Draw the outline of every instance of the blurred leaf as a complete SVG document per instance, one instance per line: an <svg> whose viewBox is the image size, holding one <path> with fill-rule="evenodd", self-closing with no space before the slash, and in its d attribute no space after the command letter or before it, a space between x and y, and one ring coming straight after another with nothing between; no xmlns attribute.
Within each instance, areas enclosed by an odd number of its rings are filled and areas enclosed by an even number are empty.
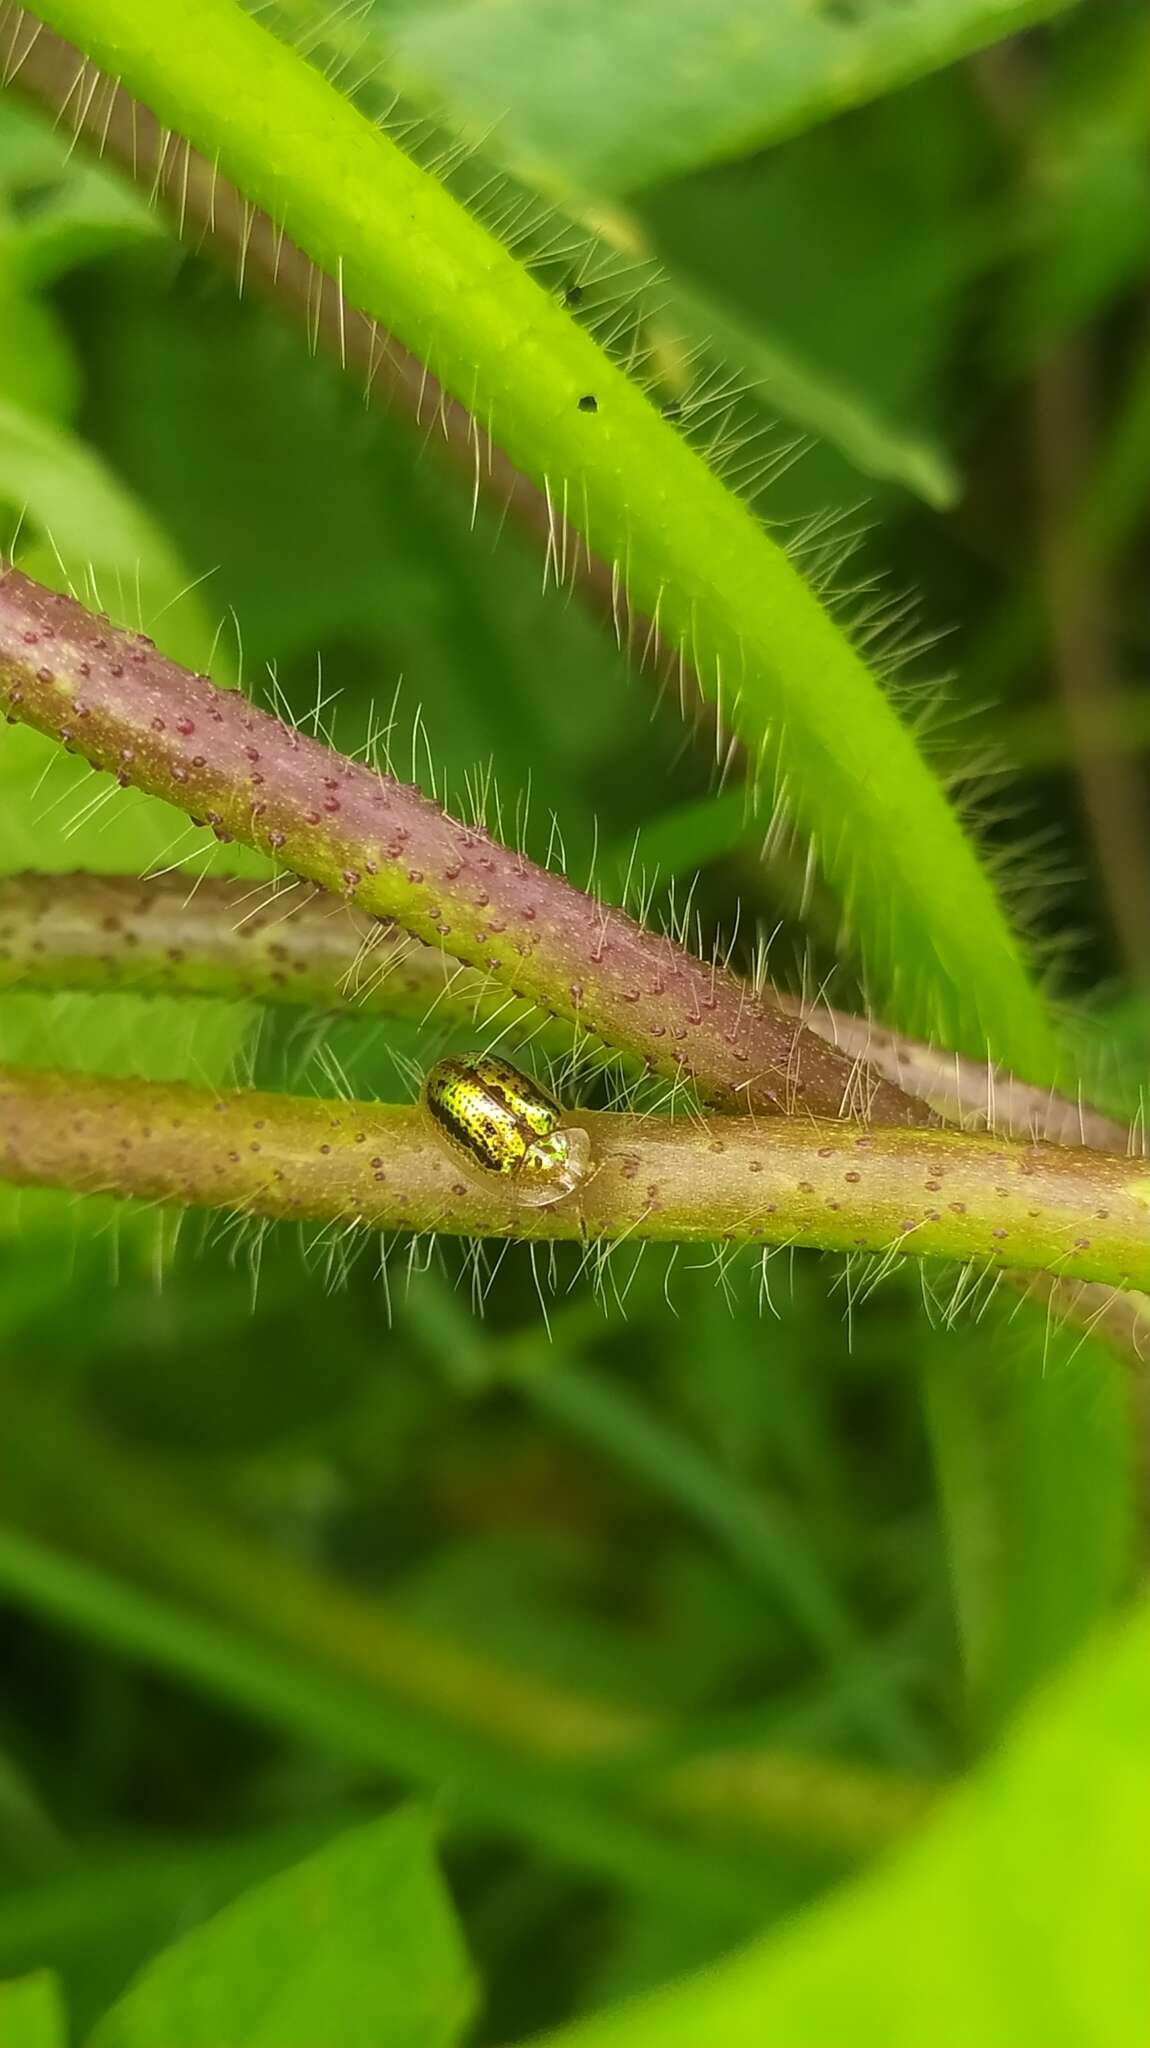
<svg viewBox="0 0 1150 2048"><path fill-rule="evenodd" d="M743 446L729 464L736 482L750 465L765 425L781 414L816 437L815 447L763 491L763 506L774 522L858 506L861 478L903 486L939 506L955 498L959 481L947 449L948 377L961 298L988 256L981 186L988 167L988 128L965 79L956 75L925 82L900 98L897 122L875 107L801 138L782 151L673 182L645 195L637 208L645 233L669 276L669 318L682 303L699 335L715 337L715 358L747 393L738 421Z"/></svg>
<svg viewBox="0 0 1150 2048"><path fill-rule="evenodd" d="M82 263L120 248L157 237L163 231L146 200L121 178L79 154L63 125L5 98L0 125L0 237L6 262L27 290L41 288Z"/></svg>
<svg viewBox="0 0 1150 2048"><path fill-rule="evenodd" d="M1150 1950L1144 1936L1150 1900L1150 1759L1145 1738L1150 1706L1150 1609L1145 1608L1119 1633L1094 1645L1020 1722L1009 1743L912 1847L790 1925L789 1930L644 2001L546 2037L557 2048L696 2048L703 2042L746 2048L777 2040L795 2048L973 2048L1127 2048L1142 2036L1150 2001Z"/></svg>
<svg viewBox="0 0 1150 2048"><path fill-rule="evenodd" d="M475 1999L470 1967L434 1857L432 1829L424 1815L410 1809L344 1834L305 1861L258 1886L158 1956L96 2027L90 2048L95 2048L300 2048L336 2040L345 2048L445 2048L459 2040Z"/></svg>
<svg viewBox="0 0 1150 2048"><path fill-rule="evenodd" d="M83 264L161 237L163 231L157 218L127 184L76 158L60 181L39 192L21 211L11 239L14 262L28 288L43 288Z"/></svg>
<svg viewBox="0 0 1150 2048"><path fill-rule="evenodd" d="M334 1833L329 1813L276 1826L232 1832L204 1829L182 1837L147 1831L89 1845L58 1863L52 1875L0 1893L0 1970L14 1971L49 1965L60 1973L77 2033L82 2035L154 1954L258 1882L308 1854Z"/></svg>
<svg viewBox="0 0 1150 2048"><path fill-rule="evenodd" d="M1051 68L1031 94L1025 72L1016 89L1025 191L1020 207L1021 260L1007 279L1005 315L995 346L1001 367L1016 371L1027 367L1138 280L1145 270L1146 240L1143 229L1150 207L1150 95L1145 88L1150 69L1150 24L1143 6L1115 0L1106 8L1084 8L1073 16L1053 48Z"/></svg>
<svg viewBox="0 0 1150 2048"><path fill-rule="evenodd" d="M31 115L6 98L0 111L0 405L11 404L51 420L71 417L79 398L79 374L72 340L56 307L42 293L42 287L76 263L139 233L142 221L155 233L144 202L102 171L84 163L70 150L68 137L44 118ZM0 473L0 508L6 496Z"/></svg>
<svg viewBox="0 0 1150 2048"><path fill-rule="evenodd" d="M419 1681L399 1683L382 1668L394 1654L395 1616L379 1612L365 1624L363 1602L347 1656L318 1647L310 1657L301 1656L298 1638L285 1644L263 1639L260 1617L249 1611L236 1626L136 1588L129 1581L8 1525L0 1528L0 1588L34 1612L61 1620L96 1642L176 1677L354 1766L376 1783L382 1771L442 1793L452 1816L528 1841L578 1868L663 1898L707 1899L708 1911L731 1931L755 1922L763 1863L672 1834L571 1768L551 1767L511 1745L489 1741L454 1719L471 1718L470 1701L456 1703L455 1715L428 1709ZM577 1698L574 1711L618 1723L620 1709ZM179 1546L188 1534L155 1518L150 1538ZM282 1582L287 1562L281 1553L264 1550L256 1578L271 1569ZM410 1667L420 1633L404 1622L401 1654ZM533 1682L509 1671L505 1684L520 1701ZM423 1638L433 1666L443 1654L440 1638ZM488 1663L479 1683L502 1685L503 1673ZM331 1581L321 1582L318 1611L326 1615ZM448 1667L467 1653L447 1645ZM202 1521L190 1541L204 1547ZM337 1604L345 1608L350 1595L340 1587ZM434 1690L440 1675L429 1669Z"/></svg>
<svg viewBox="0 0 1150 2048"><path fill-rule="evenodd" d="M7 415L10 407L20 408L30 420L65 418L74 408L77 392L77 371L67 336L50 306L44 304L28 289L10 237L0 230L0 414ZM11 428L0 417L0 436L6 441ZM0 509L6 496L3 474L0 469Z"/></svg>
<svg viewBox="0 0 1150 2048"><path fill-rule="evenodd" d="M0 1895L0 1968L12 1970L50 1964L61 1977L76 2034L80 2039L123 1991L128 1981L159 1951L229 1903L249 1887L308 1854L334 1833L330 1810L288 1824L226 1833L217 1829L158 1836L154 1829L91 1845L52 1876Z"/></svg>
<svg viewBox="0 0 1150 2048"><path fill-rule="evenodd" d="M497 7L470 0L427 5L425 0L382 0L375 13L388 45L387 68L392 79L418 95L432 95L454 121L494 132L497 147L514 166L541 188L623 194L713 162L750 154L1062 10L1067 0L914 0L914 5L892 5L889 0L816 0L804 8L759 0L666 0L657 10L637 0L506 0Z"/></svg>
<svg viewBox="0 0 1150 2048"><path fill-rule="evenodd" d="M665 882L694 873L735 850L751 836L754 827L748 816L748 794L740 788L692 801L661 813L640 827L626 843L606 850L597 873L598 884L607 899L621 904L626 893L641 891L644 883Z"/></svg>
<svg viewBox="0 0 1150 2048"><path fill-rule="evenodd" d="M3 2048L65 2048L66 2037L64 2015L55 1980L48 1972L39 1972L20 1980L0 1985L0 2043Z"/></svg>
<svg viewBox="0 0 1150 2048"><path fill-rule="evenodd" d="M33 1871L50 1867L59 1861L63 1848L62 1837L46 1809L29 1774L7 1749L0 1748L0 1868L7 1864Z"/></svg>
<svg viewBox="0 0 1150 2048"><path fill-rule="evenodd" d="M665 320L673 323L680 313L689 323L681 339L701 334L729 367L743 373L750 388L771 411L813 433L841 453L862 475L900 483L938 510L950 506L959 495L959 479L944 449L926 433L907 433L876 404L858 381L838 382L761 327L758 332L727 310L712 294L693 293L677 284L667 289Z"/></svg>
<svg viewBox="0 0 1150 2048"><path fill-rule="evenodd" d="M50 185L58 178L69 155L68 139L49 119L27 107L10 94L5 94L0 122L0 190L7 210L21 193Z"/></svg>
<svg viewBox="0 0 1150 2048"><path fill-rule="evenodd" d="M1101 1373L1076 1330L1043 1330L1035 1317L998 1325L989 1315L977 1326L925 1337L926 1388L958 1619L976 1725L984 1732L999 1730L1023 1700L1085 1641L1128 1584L1136 1537L1128 1391L1116 1373ZM1064 1444L1068 1424L1073 1424L1075 1455L1068 1460Z"/></svg>
<svg viewBox="0 0 1150 2048"><path fill-rule="evenodd" d="M0 398L0 505L15 513L21 535L20 566L58 587L64 587L70 573L79 592L110 610L125 624L148 626L162 613L163 627L155 626L167 652L195 666L207 658L209 647L198 600L188 591L173 548L141 505L82 440Z"/></svg>

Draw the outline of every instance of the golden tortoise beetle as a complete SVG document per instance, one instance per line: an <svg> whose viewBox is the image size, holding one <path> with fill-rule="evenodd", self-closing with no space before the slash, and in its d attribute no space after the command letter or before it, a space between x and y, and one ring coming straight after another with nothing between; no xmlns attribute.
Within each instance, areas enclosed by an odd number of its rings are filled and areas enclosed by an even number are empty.
<svg viewBox="0 0 1150 2048"><path fill-rule="evenodd" d="M483 1172L496 1175L513 1186L516 1198L527 1205L541 1207L557 1201L577 1190L591 1174L591 1138L585 1129L565 1124L563 1108L534 1080L494 1054L477 1054L469 1058L444 1058L429 1070L423 1083L423 1102L436 1128L449 1144Z"/></svg>

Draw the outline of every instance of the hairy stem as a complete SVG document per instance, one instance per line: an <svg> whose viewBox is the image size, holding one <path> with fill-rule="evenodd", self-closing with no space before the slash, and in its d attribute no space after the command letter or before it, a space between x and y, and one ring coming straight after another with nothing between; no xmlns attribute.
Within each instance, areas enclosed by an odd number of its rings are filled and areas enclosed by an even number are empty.
<svg viewBox="0 0 1150 2048"><path fill-rule="evenodd" d="M523 1208L512 1188L467 1167L443 1145L423 1111L375 1103L317 1101L253 1092L219 1096L185 1087L0 1069L0 1175L15 1182L226 1208L262 1217L357 1224L375 1230L563 1240L727 1241L870 1252L911 1252L1139 1289L1150 1283L1150 1177L1143 1161L940 1130L870 1129L804 1117L759 1125L754 1118L672 1119L580 1113L577 1119L590 1133L597 1170L576 1195L539 1210Z"/></svg>
<svg viewBox="0 0 1150 2048"><path fill-rule="evenodd" d="M819 1005L793 1004L788 997L777 995L780 1005L802 1015L810 1028L905 1091L931 1104L944 1121L962 1123L966 1128L989 1129L1003 1136L1043 1139L1062 1145L1142 1154L1146 1148L1146 1133L1054 1090L1033 1087L1006 1071L986 1063L979 1064L887 1030L868 1019ZM0 884L0 921L3 917L4 892Z"/></svg>
<svg viewBox="0 0 1150 2048"><path fill-rule="evenodd" d="M854 1064L744 985L496 842L485 830L457 822L415 788L349 759L161 656L147 639L127 634L11 569L0 572L0 710L55 738L122 782L169 800L226 839L242 839L374 917L390 919L464 963L494 976L512 995L568 1019L674 1081L689 1081L718 1105L777 1113L802 1109L832 1117L859 1108L884 1121L921 1122L930 1113Z"/></svg>
<svg viewBox="0 0 1150 2048"><path fill-rule="evenodd" d="M267 1002L463 1025L503 1043L512 1033L529 1032L533 1046L564 1055L572 1046L571 1028L557 1021L540 1028L533 1005L509 999L499 983L395 927L388 927L301 883L258 884L227 878L27 875L0 880L0 988L111 990L256 998ZM1145 1146L1137 1132L1085 1105L889 1032L867 1020L824 1007L794 1004L808 1027L949 1121L1006 1135L1140 1155ZM1049 1279L1045 1313L1105 1337L1124 1358L1141 1366L1150 1354L1150 1299L1132 1291ZM1032 1293L1037 1282L1026 1274L1017 1283Z"/></svg>
<svg viewBox="0 0 1150 2048"><path fill-rule="evenodd" d="M28 873L0 879L0 989L65 989L255 999L271 1004L469 1024L498 1023L501 1036L538 1031L539 1013L534 1003L513 998L491 973L462 965L443 950L349 906L311 884L283 879L269 884L230 877L58 875ZM569 1024L551 1026L556 1046L569 1051L574 1038Z"/></svg>
<svg viewBox="0 0 1150 2048"><path fill-rule="evenodd" d="M488 973L462 966L447 954L304 883L283 880L269 885L236 878L27 873L0 879L0 989L61 989L223 997L368 1015L400 1016L475 1028L498 1025L501 1039L528 1030L539 1045L537 1011L529 1002L509 1002L504 987ZM847 1056L907 1094L929 1104L943 1120L998 1133L1111 1152L1144 1152L1144 1135L1087 1104L1022 1082L1015 1076L886 1030L868 1019L773 992L769 999ZM542 1043L569 1052L573 1040L569 1026L555 1024Z"/></svg>
<svg viewBox="0 0 1150 2048"><path fill-rule="evenodd" d="M570 521L589 550L611 561L622 605L645 611L716 702L828 875L861 939L878 998L897 1025L1002 1059L1037 1083L1055 1077L1056 1040L988 878L935 779L859 656L786 555L615 364L501 245L319 75L227 0L185 0L159 39L147 0L49 0L41 15L211 159L329 275L335 274L350 304L395 334L473 415L477 469L492 442L559 508L550 556L562 580L569 564L556 550L560 521Z"/></svg>

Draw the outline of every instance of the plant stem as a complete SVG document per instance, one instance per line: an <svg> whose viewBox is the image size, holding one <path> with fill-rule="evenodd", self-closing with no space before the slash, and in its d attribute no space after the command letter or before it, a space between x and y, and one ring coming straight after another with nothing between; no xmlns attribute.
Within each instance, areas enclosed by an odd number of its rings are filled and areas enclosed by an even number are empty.
<svg viewBox="0 0 1150 2048"><path fill-rule="evenodd" d="M493 975L461 964L442 949L378 920L306 883L167 874L146 879L78 873L64 876L29 873L0 879L0 989L62 989L254 999L276 1005L499 1025L501 1036L539 1031L539 1013L534 1003L513 998ZM569 1024L550 1026L555 1046L569 1051L574 1038Z"/></svg>
<svg viewBox="0 0 1150 2048"><path fill-rule="evenodd" d="M133 877L27 875L0 880L0 988L62 988L227 996L467 1026L500 1044L521 1031L556 1056L571 1053L571 1026L555 1020L540 1026L534 1006L508 997L500 984L396 928L389 928L305 884L264 885L226 878L163 876L140 882ZM964 1127L1118 1153L1144 1150L1128 1127L1077 1102L889 1032L868 1021L819 1006L793 1005L794 1014L851 1058ZM1141 1365L1150 1353L1150 1302L1143 1294L1051 1279L1047 1313L1106 1337L1125 1357ZM1033 1292L1032 1276L1019 1282Z"/></svg>
<svg viewBox="0 0 1150 2048"><path fill-rule="evenodd" d="M922 1122L930 1112L856 1066L738 981L496 842L484 829L455 821L416 788L349 759L160 655L149 640L119 630L11 569L0 572L0 709L81 753L93 766L178 806L226 839L239 838L375 917L390 920L504 983L512 995L568 1019L674 1081L689 1081L717 1105L751 1111L840 1115L854 1107L885 1121Z"/></svg>
<svg viewBox="0 0 1150 2048"><path fill-rule="evenodd" d="M500 1042L522 1033L556 1053L571 1052L572 1029L558 1021L540 1029L534 1005L514 999L490 976L303 883L203 876L51 875L31 872L0 879L0 990L68 990L219 997L369 1016L384 1015L479 1029L498 1025ZM932 1108L943 1121L1000 1134L1114 1152L1143 1152L1145 1143L1129 1125L1076 1100L884 1029L871 1020L773 991L770 1000L851 1059Z"/></svg>
<svg viewBox="0 0 1150 2048"><path fill-rule="evenodd" d="M788 997L777 995L780 1004L802 1015L810 1028L905 1091L929 1103L946 1122L961 1122L966 1128L989 1129L1003 1136L1040 1138L1065 1146L1143 1153L1146 1135L1084 1103L1049 1089L1032 1087L1012 1074L988 1064L979 1064L889 1031L870 1020L822 1006L792 1004ZM3 914L4 892L0 884L0 919Z"/></svg>
<svg viewBox="0 0 1150 2048"><path fill-rule="evenodd" d="M549 557L563 582L569 564L556 551L561 522L570 521L589 550L611 561L622 612L644 610L716 703L837 892L868 958L872 985L893 1022L982 1056L987 1049L1037 1083L1055 1078L1055 1036L989 878L908 729L898 720L870 671L784 552L632 382L504 247L317 73L228 0L183 0L158 39L149 0L49 0L41 15L211 159L339 285L350 303L395 334L472 414L477 469L494 441L558 509Z"/></svg>
<svg viewBox="0 0 1150 2048"><path fill-rule="evenodd" d="M993 1269L1013 1268L1137 1288L1150 1284L1150 1172L1131 1158L935 1130L869 1129L805 1117L759 1124L754 1118L675 1119L580 1113L598 1168L577 1194L540 1210L519 1205L513 1188L468 1167L443 1145L423 1111L375 1103L318 1101L248 1092L220 1096L186 1087L0 1069L0 1175L16 1182L238 1210L254 1216L359 1225L376 1230L562 1240L723 1241L958 1258Z"/></svg>

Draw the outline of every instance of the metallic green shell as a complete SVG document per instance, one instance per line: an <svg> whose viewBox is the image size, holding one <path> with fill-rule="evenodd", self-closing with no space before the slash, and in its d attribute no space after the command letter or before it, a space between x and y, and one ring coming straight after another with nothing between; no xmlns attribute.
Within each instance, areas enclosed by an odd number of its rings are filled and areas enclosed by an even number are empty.
<svg viewBox="0 0 1150 2048"><path fill-rule="evenodd" d="M519 1196L533 1205L544 1205L572 1191L586 1175L590 1160L590 1140L582 1129L562 1129L563 1109L538 1083L495 1055L479 1054L470 1059L448 1058L436 1064L425 1077L422 1100L439 1133L475 1167L515 1182Z"/></svg>
<svg viewBox="0 0 1150 2048"><path fill-rule="evenodd" d="M478 1055L472 1059L444 1059L430 1070L424 1082L424 1099L429 1112L444 1135L484 1169L504 1176L519 1171L534 1140L549 1137L561 1120L560 1106L533 1081L494 1055Z"/></svg>

